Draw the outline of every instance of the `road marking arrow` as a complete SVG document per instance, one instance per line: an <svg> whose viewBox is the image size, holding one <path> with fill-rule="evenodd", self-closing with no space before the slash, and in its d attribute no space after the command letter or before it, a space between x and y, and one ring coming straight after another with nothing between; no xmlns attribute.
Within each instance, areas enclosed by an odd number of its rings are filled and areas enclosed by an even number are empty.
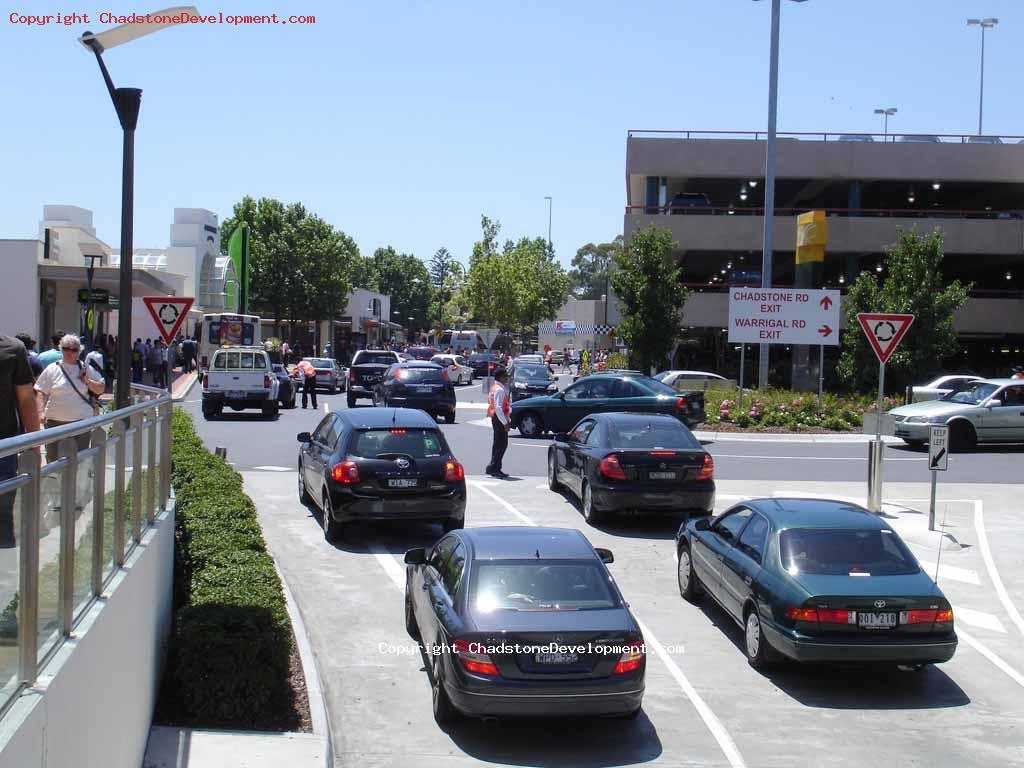
<svg viewBox="0 0 1024 768"><path fill-rule="evenodd" d="M824 309L828 310L831 306L833 302L830 297L826 295L821 299L819 303Z"/></svg>
<svg viewBox="0 0 1024 768"><path fill-rule="evenodd" d="M832 331L831 327L826 324L818 329L818 333L822 335L823 337L827 337L831 335Z"/></svg>

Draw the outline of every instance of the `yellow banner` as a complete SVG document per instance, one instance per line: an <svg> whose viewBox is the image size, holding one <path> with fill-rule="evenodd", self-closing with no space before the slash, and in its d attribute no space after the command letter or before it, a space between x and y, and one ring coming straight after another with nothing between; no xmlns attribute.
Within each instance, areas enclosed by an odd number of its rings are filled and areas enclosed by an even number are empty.
<svg viewBox="0 0 1024 768"><path fill-rule="evenodd" d="M823 261L828 238L828 225L825 212L820 210L807 212L797 217L797 242L795 263L797 264Z"/></svg>

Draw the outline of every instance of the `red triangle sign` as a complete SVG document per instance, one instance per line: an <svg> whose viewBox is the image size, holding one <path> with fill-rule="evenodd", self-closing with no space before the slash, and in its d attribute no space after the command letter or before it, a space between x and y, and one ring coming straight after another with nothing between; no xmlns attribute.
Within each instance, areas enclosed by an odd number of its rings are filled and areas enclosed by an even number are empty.
<svg viewBox="0 0 1024 768"><path fill-rule="evenodd" d="M176 297L156 297L143 297L146 306L164 340L167 344L171 343L182 326L187 315L194 302L194 298Z"/></svg>
<svg viewBox="0 0 1024 768"><path fill-rule="evenodd" d="M914 320L913 314L858 313L857 318L863 331L880 362L885 364L894 351Z"/></svg>

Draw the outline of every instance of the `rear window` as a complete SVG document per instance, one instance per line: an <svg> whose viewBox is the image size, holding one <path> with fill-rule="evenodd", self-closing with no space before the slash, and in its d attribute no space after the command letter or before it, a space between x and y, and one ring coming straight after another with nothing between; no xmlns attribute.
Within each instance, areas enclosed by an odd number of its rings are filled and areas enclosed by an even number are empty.
<svg viewBox="0 0 1024 768"><path fill-rule="evenodd" d="M244 351L232 351L228 352L220 352L215 355L212 366L212 370L267 370L266 358L264 354L258 352Z"/></svg>
<svg viewBox="0 0 1024 768"><path fill-rule="evenodd" d="M655 394L678 396L678 392L675 388L653 378L644 376L642 377L630 377L630 381Z"/></svg>
<svg viewBox="0 0 1024 768"><path fill-rule="evenodd" d="M353 362L353 365L371 364L386 365L394 364L397 360L395 354L383 352L378 353L368 352L359 352Z"/></svg>
<svg viewBox="0 0 1024 768"><path fill-rule="evenodd" d="M407 368L399 368L395 375L402 383L443 383L445 380L441 368L413 367Z"/></svg>
<svg viewBox="0 0 1024 768"><path fill-rule="evenodd" d="M348 453L353 456L364 458L375 458L400 454L416 458L438 457L446 448L439 430L391 428L393 429L374 429L357 431L354 435Z"/></svg>
<svg viewBox="0 0 1024 768"><path fill-rule="evenodd" d="M648 420L636 419L634 420L616 420L608 424L611 448L626 450L663 449L692 450L700 450L700 444L683 424L673 419L652 419Z"/></svg>
<svg viewBox="0 0 1024 768"><path fill-rule="evenodd" d="M896 534L889 530L800 529L787 529L780 534L780 552L783 567L791 574L848 575L901 575L917 573L919 569L917 562Z"/></svg>
<svg viewBox="0 0 1024 768"><path fill-rule="evenodd" d="M470 600L478 611L487 612L498 610L541 611L604 609L617 608L620 604L602 569L592 562L511 562L491 561L477 563L471 588Z"/></svg>
<svg viewBox="0 0 1024 768"><path fill-rule="evenodd" d="M333 369L334 365L334 361L332 359L318 358L306 358L316 369Z"/></svg>

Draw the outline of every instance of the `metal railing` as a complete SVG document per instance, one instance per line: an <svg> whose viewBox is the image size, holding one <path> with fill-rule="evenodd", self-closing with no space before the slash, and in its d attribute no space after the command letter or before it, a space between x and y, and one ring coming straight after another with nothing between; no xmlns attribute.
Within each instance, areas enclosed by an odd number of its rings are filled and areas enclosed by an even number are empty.
<svg viewBox="0 0 1024 768"><path fill-rule="evenodd" d="M859 143L885 142L908 143L1008 144L1024 143L1024 135L932 134L908 133L844 132L839 131L795 132L784 132L780 131L775 134L780 139L815 141L833 141ZM628 129L627 138L721 139L756 140L767 140L767 132L759 131L686 130L667 129Z"/></svg>
<svg viewBox="0 0 1024 768"><path fill-rule="evenodd" d="M810 210L823 210L829 217L852 218L924 218L947 219L1024 220L1024 210L1019 209L1001 210L966 210L935 208L880 209L876 208L818 208L812 205L800 208L774 208L774 215L782 217L788 216L795 217ZM716 215L763 216L765 208L753 206L725 206L673 204L659 205L640 205L625 205L626 215L677 215L700 216Z"/></svg>
<svg viewBox="0 0 1024 768"><path fill-rule="evenodd" d="M0 483L0 515L9 515L15 533L15 545L0 550L0 718L23 691L35 685L40 671L74 632L77 625L142 540L145 531L166 508L170 495L172 401L168 391L132 384L133 405L70 424L0 440L0 459L17 455L17 475Z"/></svg>

